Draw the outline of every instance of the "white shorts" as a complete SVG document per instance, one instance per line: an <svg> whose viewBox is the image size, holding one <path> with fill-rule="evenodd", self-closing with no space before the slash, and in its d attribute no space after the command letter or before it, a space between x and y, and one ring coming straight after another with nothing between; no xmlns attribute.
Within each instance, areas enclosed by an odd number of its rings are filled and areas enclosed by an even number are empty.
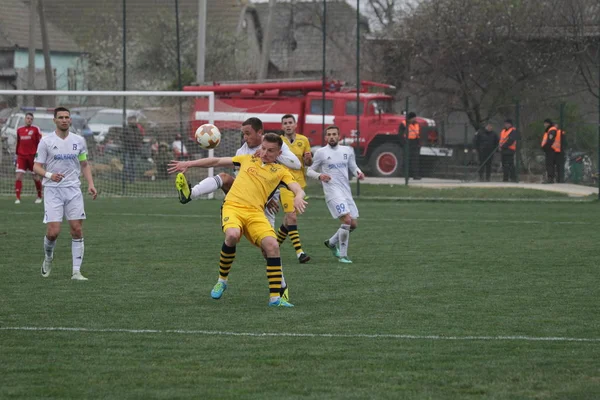
<svg viewBox="0 0 600 400"><path fill-rule="evenodd" d="M343 216L349 214L352 219L357 219L359 216L358 210L354 201L351 197L336 197L338 198L327 199L326 202L328 207L331 214L334 219L338 219Z"/></svg>
<svg viewBox="0 0 600 400"><path fill-rule="evenodd" d="M64 217L68 220L81 220L86 219L83 197L80 187L44 187L44 223L53 222L62 222Z"/></svg>

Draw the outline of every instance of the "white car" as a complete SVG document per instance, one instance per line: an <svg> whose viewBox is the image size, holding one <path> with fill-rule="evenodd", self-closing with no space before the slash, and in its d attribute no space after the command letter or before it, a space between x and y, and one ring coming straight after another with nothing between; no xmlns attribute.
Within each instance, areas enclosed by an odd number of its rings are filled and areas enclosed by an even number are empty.
<svg viewBox="0 0 600 400"><path fill-rule="evenodd" d="M20 127L26 125L24 121L26 113L25 111L20 111L10 116L0 132L0 136L6 144L6 149L11 155L15 154L16 149L17 129ZM46 112L33 112L34 116L33 124L39 128L43 136L54 132L56 127L53 120L53 114Z"/></svg>
<svg viewBox="0 0 600 400"><path fill-rule="evenodd" d="M89 128L92 130L96 143L101 143L105 140L110 128L113 127L123 127L123 109L118 109L110 108L95 110L89 118L88 121ZM144 123L147 119L141 111L128 109L126 112L127 118L134 116L136 117L138 123Z"/></svg>

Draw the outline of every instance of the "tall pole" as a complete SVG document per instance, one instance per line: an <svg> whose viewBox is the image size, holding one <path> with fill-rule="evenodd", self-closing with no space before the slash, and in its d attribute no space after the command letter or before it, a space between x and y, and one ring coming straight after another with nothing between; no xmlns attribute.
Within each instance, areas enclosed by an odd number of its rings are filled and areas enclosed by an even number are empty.
<svg viewBox="0 0 600 400"><path fill-rule="evenodd" d="M36 52L35 39L35 26L36 4L35 0L30 0L29 21L29 25L28 58L28 65L27 88L30 90L34 90L35 80L35 56ZM34 106L34 96L30 96L27 100L30 104L27 105Z"/></svg>
<svg viewBox="0 0 600 400"><path fill-rule="evenodd" d="M127 30L126 7L126 0L122 0L122 63L122 90L125 91L127 90L127 54L126 50L127 36ZM123 97L123 111L122 109L123 127L127 126L126 125L126 97Z"/></svg>
<svg viewBox="0 0 600 400"><path fill-rule="evenodd" d="M40 29L42 41L42 45L44 61L44 65L46 82L46 90L54 90L54 79L52 66L51 62L49 44L48 39L47 28L44 9L43 0L38 0L38 11L40 22ZM46 102L49 107L54 105L54 97L47 96ZM74 78L76 80L76 74Z"/></svg>
<svg viewBox="0 0 600 400"><path fill-rule="evenodd" d="M409 151L408 138L408 128L409 130L408 124L409 102L409 98L407 95L405 106L405 130L403 142L404 164L404 169L405 185L408 186L409 180L409 165L410 167L409 159L410 155Z"/></svg>
<svg viewBox="0 0 600 400"><path fill-rule="evenodd" d="M359 10L360 0L356 0L356 73L357 95L356 102L357 100L356 115L356 137L357 139L356 152L358 156L362 156L362 152L360 138L360 91L361 87L360 74L360 14ZM357 196L360 196L360 181L358 178L356 184L357 192Z"/></svg>
<svg viewBox="0 0 600 400"><path fill-rule="evenodd" d="M175 0L175 9L176 31L177 63L178 85L178 90L182 90L181 60L180 32L179 7L179 0ZM182 144L183 142L184 133L183 122L183 115L182 100L181 96L178 100L179 106L179 117L180 133L182 137Z"/></svg>
<svg viewBox="0 0 600 400"><path fill-rule="evenodd" d="M600 201L600 34L598 36L598 41L596 51L597 49L597 57L598 79L598 136L598 150L597 148L598 156L598 174L597 176L599 192L598 194L598 198ZM600 32L600 20L598 28Z"/></svg>
<svg viewBox="0 0 600 400"><path fill-rule="evenodd" d="M322 139L321 143L324 147L325 143L325 108L326 86L326 37L327 39L326 30L327 4L325 0L323 0L323 8L322 31L323 35L322 36Z"/></svg>
<svg viewBox="0 0 600 400"><path fill-rule="evenodd" d="M198 17L197 48L196 71L196 83L200 85L205 82L205 60L206 38L206 20L207 0L198 0Z"/></svg>
<svg viewBox="0 0 600 400"><path fill-rule="evenodd" d="M126 47L127 37L126 0L122 0L122 69L122 90L125 91L127 90L127 67L126 69L127 61ZM124 150L122 153L123 160L122 181L122 194L125 194L125 188L126 180L125 171L129 171L130 166L127 163L125 152ZM122 129L125 130L127 122L127 116L126 112L127 102L125 95L123 98L122 121Z"/></svg>
<svg viewBox="0 0 600 400"><path fill-rule="evenodd" d="M515 169L516 181L518 184L519 180L520 175L521 145L522 140L521 139L522 136L520 128L520 101L517 99L515 107L515 124L517 134L516 143L515 165Z"/></svg>

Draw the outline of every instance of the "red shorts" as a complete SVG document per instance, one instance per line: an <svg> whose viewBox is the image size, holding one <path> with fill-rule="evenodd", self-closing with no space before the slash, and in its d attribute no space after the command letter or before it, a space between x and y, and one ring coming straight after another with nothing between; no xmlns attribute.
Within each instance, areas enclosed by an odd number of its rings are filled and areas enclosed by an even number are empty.
<svg viewBox="0 0 600 400"><path fill-rule="evenodd" d="M20 172L33 171L33 167L34 163L35 155L25 156L18 155L17 157L16 166L16 172Z"/></svg>

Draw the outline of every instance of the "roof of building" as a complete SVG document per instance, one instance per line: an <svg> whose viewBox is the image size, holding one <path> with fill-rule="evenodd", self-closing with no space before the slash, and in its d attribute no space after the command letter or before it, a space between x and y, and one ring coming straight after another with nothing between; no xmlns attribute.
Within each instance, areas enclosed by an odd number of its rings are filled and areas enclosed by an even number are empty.
<svg viewBox="0 0 600 400"><path fill-rule="evenodd" d="M8 48L12 49L16 48L25 49L29 48L29 16L30 2L27 0L22 1L18 0L2 0L2 10L0 13L0 48ZM56 52L65 52L78 53L81 51L73 39L54 24L47 20L47 29L49 46L51 51ZM36 49L41 50L42 46L41 32L39 22L39 18L36 11L36 18L34 42Z"/></svg>
<svg viewBox="0 0 600 400"><path fill-rule="evenodd" d="M46 10L49 20L59 24L67 24L67 28L74 36L78 43L85 45L89 39L103 33L98 31L114 30L114 26L121 27L123 19L123 0L63 0L53 2L52 7ZM126 0L126 15L127 31L130 33L140 29L147 24L148 20L160 15L168 17L170 14L175 19L175 2L163 0ZM207 26L217 22L219 28L235 33L243 9L247 2L243 0L207 0ZM179 16L181 20L197 19L198 13L198 0L178 0ZM77 24L72 23L73 16L76 16ZM211 32L207 30L207 36Z"/></svg>

